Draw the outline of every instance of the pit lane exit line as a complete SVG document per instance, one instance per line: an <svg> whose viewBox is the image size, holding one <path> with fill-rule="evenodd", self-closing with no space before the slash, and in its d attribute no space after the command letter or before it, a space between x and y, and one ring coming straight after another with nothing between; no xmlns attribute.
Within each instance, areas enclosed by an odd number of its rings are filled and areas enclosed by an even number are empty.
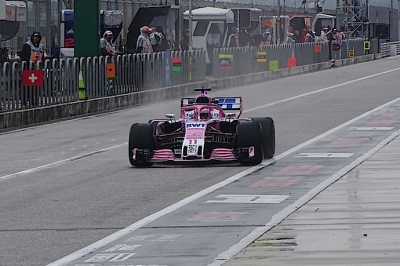
<svg viewBox="0 0 400 266"><path fill-rule="evenodd" d="M294 157L299 158L348 158L352 156L354 154L352 153L299 153L299 154L294 156Z"/></svg>
<svg viewBox="0 0 400 266"><path fill-rule="evenodd" d="M271 103L256 107L248 109L241 113L245 113L268 107L282 103L286 102L303 97L322 92L332 89L336 88L356 82L371 78L389 73L400 70L400 68L390 70L374 74L360 78L352 80L342 83L338 84L315 91L302 94Z"/></svg>

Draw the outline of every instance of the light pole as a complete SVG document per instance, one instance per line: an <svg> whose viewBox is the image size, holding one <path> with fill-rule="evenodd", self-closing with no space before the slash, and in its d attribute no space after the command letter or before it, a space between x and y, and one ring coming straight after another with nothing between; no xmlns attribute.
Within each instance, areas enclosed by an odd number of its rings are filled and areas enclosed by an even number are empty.
<svg viewBox="0 0 400 266"><path fill-rule="evenodd" d="M192 0L189 0L189 51L192 51L193 47L193 33L192 16Z"/></svg>
<svg viewBox="0 0 400 266"><path fill-rule="evenodd" d="M280 0L277 0L277 25L276 29L277 35L277 44L280 44L281 42L280 37L281 35L280 30L281 32L280 25L281 27L280 22Z"/></svg>

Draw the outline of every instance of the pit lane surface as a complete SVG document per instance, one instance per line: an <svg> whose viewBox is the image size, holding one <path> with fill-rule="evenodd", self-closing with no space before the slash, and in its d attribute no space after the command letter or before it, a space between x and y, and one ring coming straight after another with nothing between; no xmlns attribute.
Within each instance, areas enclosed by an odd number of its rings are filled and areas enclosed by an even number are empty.
<svg viewBox="0 0 400 266"><path fill-rule="evenodd" d="M127 159L127 138L130 125L134 122L145 122L149 119L163 117L164 113L179 112L179 100L150 105L119 112L0 134L0 146L2 150L0 157L0 265L45 265L87 246L170 205L241 172L247 168L234 165L230 166L190 167L157 166L151 169L132 169ZM277 156L296 146L400 96L396 79L400 72L398 57L361 64L226 90L211 92L211 96L243 96L245 116L271 116L275 119L277 139ZM251 226L223 223L217 224L219 239L223 244L218 251L208 236L185 239L188 247L164 255L164 257L182 257L182 262L165 261L169 265L183 265L197 257L202 265L207 265L220 253L236 243L237 239L227 236L234 232L243 237L251 230ZM178 225L186 228L178 234L172 229L174 224L155 224L151 228L159 228L167 225L170 232L156 234L154 240L173 235L187 235L200 230L198 226L191 227L189 223ZM282 206L253 217L252 225L265 224L263 216L276 214ZM372 140L367 150L385 138L384 134L366 136ZM205 250L190 250L190 243L198 242ZM230 194L243 195L243 186L237 186ZM129 261L129 264L155 264L149 260ZM345 153L362 153L356 145ZM148 227L136 235L153 235ZM219 208L220 212L229 212L231 207ZM159 241L158 245L164 246L172 242ZM322 164L327 159L317 159ZM109 265L124 265L118 262ZM253 180L261 180L261 175ZM255 211L261 206L253 206ZM303 191L313 187L309 185Z"/></svg>

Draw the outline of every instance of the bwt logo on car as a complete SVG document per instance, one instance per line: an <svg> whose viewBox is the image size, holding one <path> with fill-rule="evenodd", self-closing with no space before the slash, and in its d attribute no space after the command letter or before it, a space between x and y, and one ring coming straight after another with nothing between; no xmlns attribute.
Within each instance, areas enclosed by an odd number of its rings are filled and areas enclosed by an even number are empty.
<svg viewBox="0 0 400 266"><path fill-rule="evenodd" d="M190 123L192 124L188 124L187 123L186 128L205 128L206 124L202 123Z"/></svg>

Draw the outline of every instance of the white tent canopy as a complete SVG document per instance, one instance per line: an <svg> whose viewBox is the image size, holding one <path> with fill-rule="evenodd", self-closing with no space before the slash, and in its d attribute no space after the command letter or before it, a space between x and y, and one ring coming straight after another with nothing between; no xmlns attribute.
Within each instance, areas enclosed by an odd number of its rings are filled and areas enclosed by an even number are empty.
<svg viewBox="0 0 400 266"><path fill-rule="evenodd" d="M234 15L232 11L233 10L211 7L203 7L205 8L200 8L192 10L193 21L194 20L207 20L205 19L211 20L215 19L222 20L226 20L227 23L233 23L234 21ZM189 10L188 10L183 13L185 19L189 19Z"/></svg>

